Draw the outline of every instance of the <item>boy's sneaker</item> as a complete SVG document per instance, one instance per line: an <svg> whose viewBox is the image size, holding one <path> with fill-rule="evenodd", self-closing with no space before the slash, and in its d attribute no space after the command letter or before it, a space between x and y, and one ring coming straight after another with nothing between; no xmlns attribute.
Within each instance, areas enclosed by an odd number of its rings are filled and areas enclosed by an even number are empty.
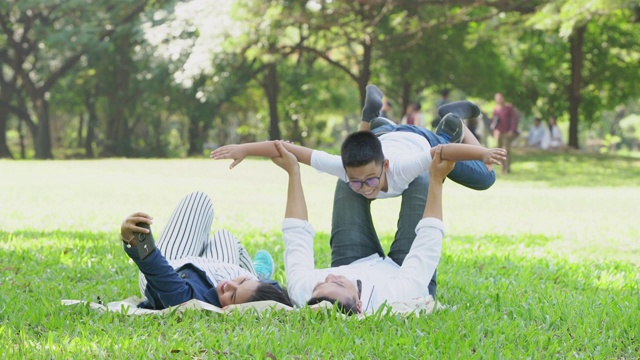
<svg viewBox="0 0 640 360"><path fill-rule="evenodd" d="M443 105L438 108L438 115L442 118L448 114L453 113L464 119L476 118L481 114L481 110L475 103L468 101L457 101L449 103Z"/></svg>
<svg viewBox="0 0 640 360"><path fill-rule="evenodd" d="M253 261L255 270L258 276L259 280L271 280L273 276L275 271L275 267L273 259L269 252L265 250L259 250L255 255Z"/></svg>
<svg viewBox="0 0 640 360"><path fill-rule="evenodd" d="M465 126L463 121L461 117L453 113L449 113L444 116L438 125L435 131L436 134L444 138L450 143L461 143L463 139Z"/></svg>

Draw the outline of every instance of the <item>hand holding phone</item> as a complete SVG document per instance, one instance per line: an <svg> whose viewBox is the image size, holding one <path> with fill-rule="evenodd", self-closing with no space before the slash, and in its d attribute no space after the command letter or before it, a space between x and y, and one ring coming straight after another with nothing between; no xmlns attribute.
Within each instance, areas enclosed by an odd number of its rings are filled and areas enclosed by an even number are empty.
<svg viewBox="0 0 640 360"><path fill-rule="evenodd" d="M139 233L134 233L137 241L137 247L139 256L141 260L143 260L150 255L156 250L155 242L149 224L140 222L135 225L139 227L149 229L149 234Z"/></svg>

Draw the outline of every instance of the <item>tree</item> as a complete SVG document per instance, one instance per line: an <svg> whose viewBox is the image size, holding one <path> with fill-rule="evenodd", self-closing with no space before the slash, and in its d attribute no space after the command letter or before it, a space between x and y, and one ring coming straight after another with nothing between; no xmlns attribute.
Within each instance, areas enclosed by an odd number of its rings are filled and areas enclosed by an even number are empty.
<svg viewBox="0 0 640 360"><path fill-rule="evenodd" d="M570 65L570 77L566 87L569 106L568 110L570 119L569 136L569 145L575 148L579 148L578 137L580 115L579 110L584 107L586 98L592 98L587 103L589 119L594 119L597 112L606 104L611 108L613 102L621 103L640 91L637 84L640 74L637 65L639 49L638 44L638 35L640 28L634 21L638 4L622 0L611 1L597 0L556 0L545 5L531 18L530 23L542 30L557 30L560 37L569 43ZM623 94L617 89L620 84L628 91Z"/></svg>
<svg viewBox="0 0 640 360"><path fill-rule="evenodd" d="M9 0L0 4L0 28L8 48L7 57L12 70L18 74L20 88L23 89L30 101L30 105L39 123L28 124L32 128L37 159L52 159L48 93L58 80L79 62L89 47L97 41L101 41L111 36L120 25L128 23L135 19L147 6L148 0L121 1L116 5L109 1L97 2L93 11L88 11L86 1L72 0L63 3L44 0L23 1ZM104 14L117 13L116 22Z"/></svg>

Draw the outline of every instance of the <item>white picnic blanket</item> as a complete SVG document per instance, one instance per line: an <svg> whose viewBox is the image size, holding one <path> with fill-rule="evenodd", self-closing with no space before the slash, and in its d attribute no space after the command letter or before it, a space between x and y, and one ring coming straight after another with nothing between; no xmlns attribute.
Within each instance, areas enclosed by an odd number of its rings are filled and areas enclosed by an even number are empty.
<svg viewBox="0 0 640 360"><path fill-rule="evenodd" d="M119 312L129 315L165 314L176 312L181 313L188 309L202 310L220 314L224 314L234 311L238 311L242 312L250 310L257 310L259 314L264 311L271 310L297 311L298 310L274 301L260 301L236 305L232 305L224 309L215 306L208 303L197 300L191 300L179 305L161 310L153 310L137 308L136 305L143 299L133 296L126 299L119 301L110 302L104 305L97 303L78 300L62 300L62 305L84 305L99 311L110 312ZM429 296L408 301L398 302L391 303L384 311L403 315L408 315L413 314L417 316L428 314L437 309L442 309L447 307L433 300L433 296ZM317 309L330 308L334 305L325 301L311 307Z"/></svg>

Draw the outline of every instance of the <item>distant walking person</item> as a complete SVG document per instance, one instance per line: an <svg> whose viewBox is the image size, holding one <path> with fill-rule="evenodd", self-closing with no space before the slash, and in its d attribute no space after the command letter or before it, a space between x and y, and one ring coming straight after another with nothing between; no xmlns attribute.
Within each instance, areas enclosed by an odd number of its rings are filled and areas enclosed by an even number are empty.
<svg viewBox="0 0 640 360"><path fill-rule="evenodd" d="M388 99L383 99L383 105L380 111L380 117L383 117L390 120L394 121L391 112L392 114L393 107L391 103Z"/></svg>
<svg viewBox="0 0 640 360"><path fill-rule="evenodd" d="M413 125L421 127L424 127L424 120L422 115L420 111L421 107L420 103L416 102L411 102L407 107L406 113L402 120L402 124Z"/></svg>
<svg viewBox="0 0 640 360"><path fill-rule="evenodd" d="M498 147L505 149L507 152L507 156L502 165L502 174L510 173L511 157L511 150L510 152L511 143L517 133L518 121L517 115L513 106L505 101L504 95L500 93L496 93L494 98L496 103L496 105L493 111L493 119L491 128L498 143Z"/></svg>
<svg viewBox="0 0 640 360"><path fill-rule="evenodd" d="M450 103L449 96L450 91L449 89L445 89L441 91L441 98L439 98L436 102L436 109L434 118L431 123L431 127L435 132L435 130L439 124L442 118L438 113L438 109L442 106L447 104Z"/></svg>

